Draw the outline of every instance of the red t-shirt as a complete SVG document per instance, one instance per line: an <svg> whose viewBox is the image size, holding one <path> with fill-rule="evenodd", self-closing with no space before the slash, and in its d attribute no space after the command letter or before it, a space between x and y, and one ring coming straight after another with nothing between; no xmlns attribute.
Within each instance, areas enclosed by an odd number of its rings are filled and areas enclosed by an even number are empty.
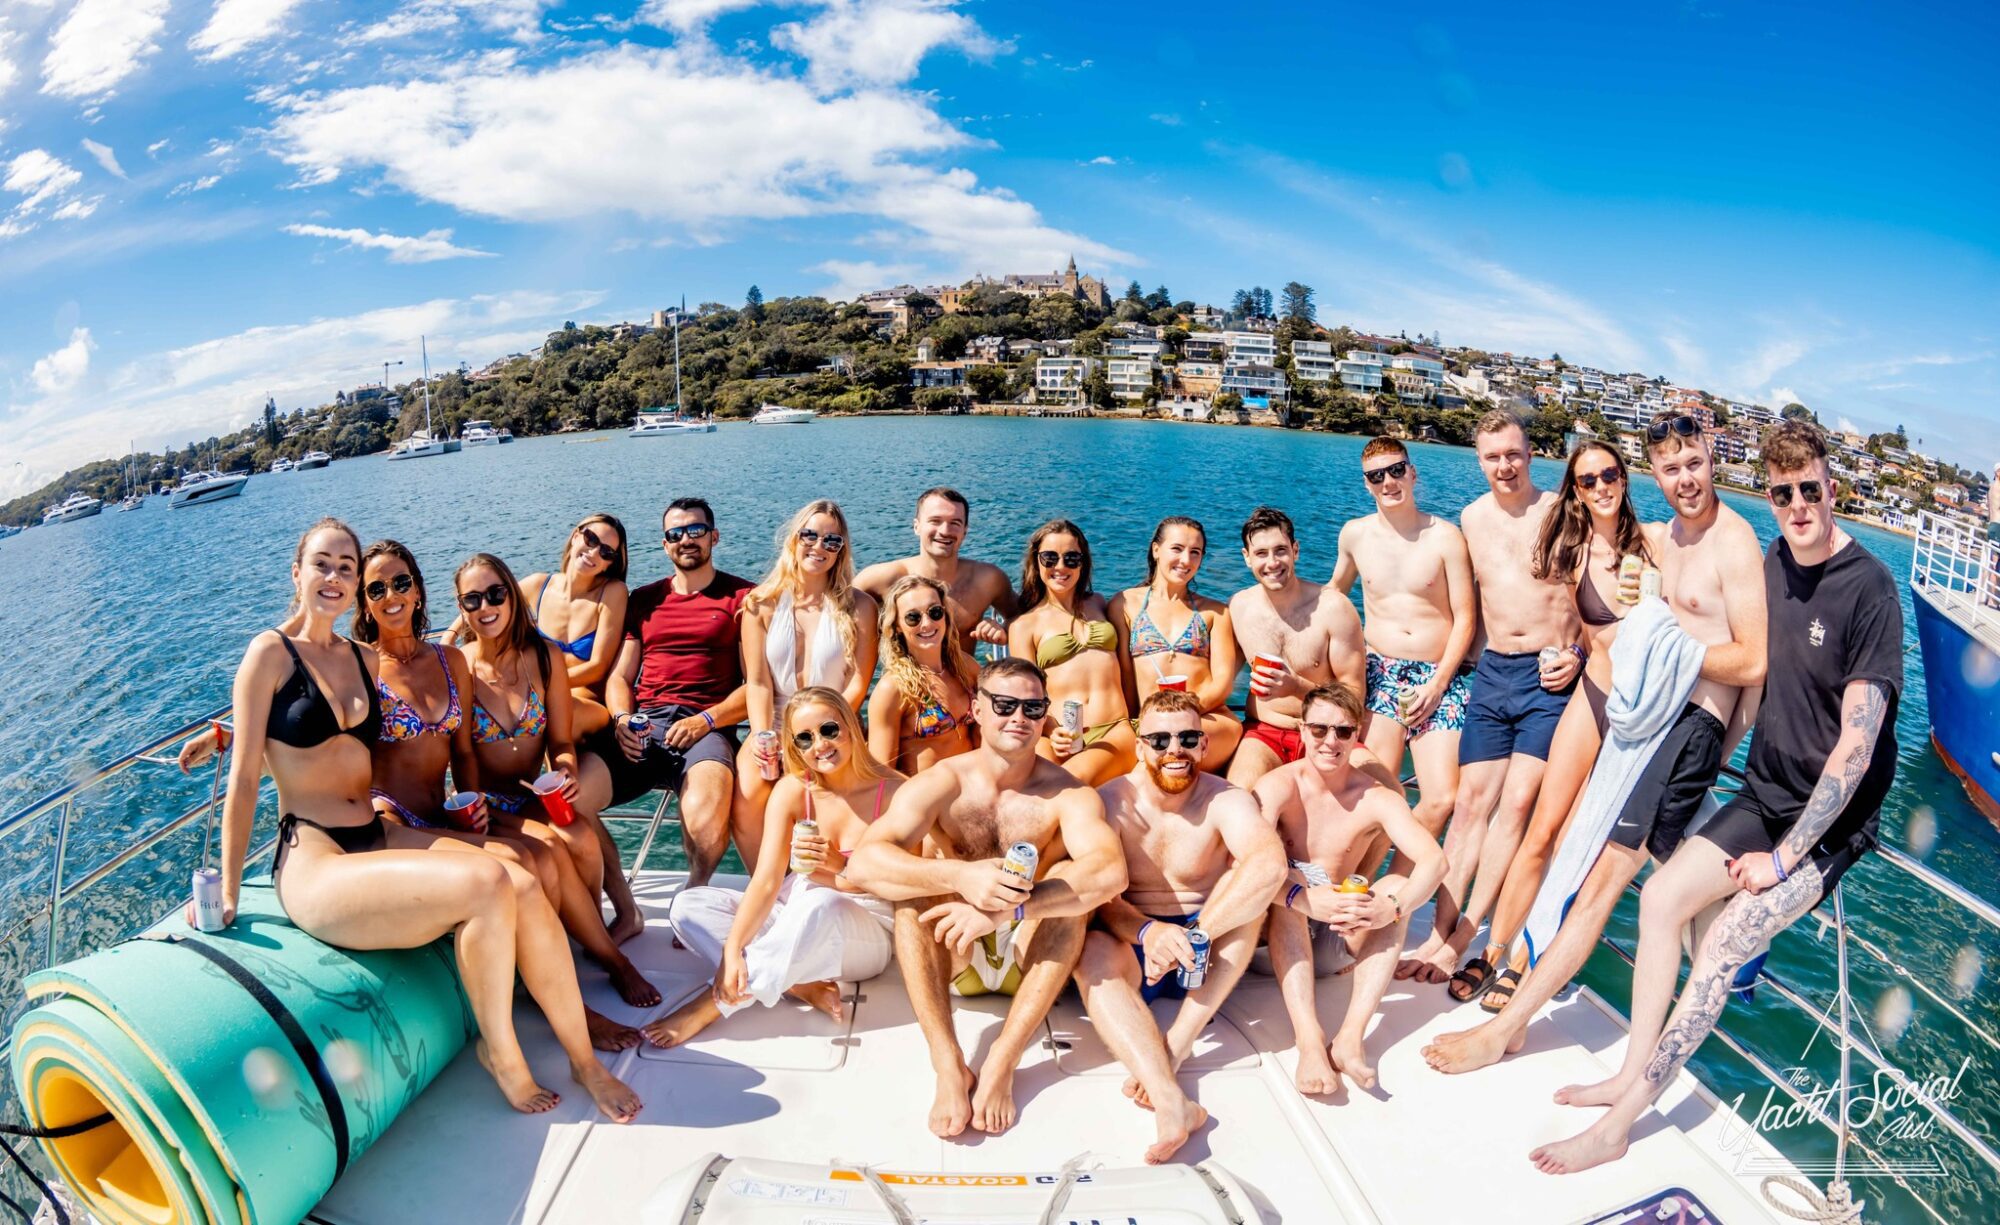
<svg viewBox="0 0 2000 1225"><path fill-rule="evenodd" d="M744 682L740 651L740 607L753 584L743 578L718 571L705 590L687 595L674 593L667 578L642 586L629 594L623 637L639 641L642 653L635 687L638 710L678 704L705 708L717 705Z"/></svg>

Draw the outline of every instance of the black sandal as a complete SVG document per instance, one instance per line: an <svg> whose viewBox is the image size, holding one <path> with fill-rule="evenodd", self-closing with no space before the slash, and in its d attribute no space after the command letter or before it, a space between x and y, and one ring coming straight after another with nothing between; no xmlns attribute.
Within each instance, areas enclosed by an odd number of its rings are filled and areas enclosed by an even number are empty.
<svg viewBox="0 0 2000 1225"><path fill-rule="evenodd" d="M1484 956L1477 956L1453 974L1447 985L1447 993L1453 1000L1462 1003L1479 998L1494 984L1494 967Z"/></svg>
<svg viewBox="0 0 2000 1225"><path fill-rule="evenodd" d="M1480 1000L1480 1008L1496 1015L1502 1011L1518 989L1523 973L1510 965L1500 971L1489 988Z"/></svg>

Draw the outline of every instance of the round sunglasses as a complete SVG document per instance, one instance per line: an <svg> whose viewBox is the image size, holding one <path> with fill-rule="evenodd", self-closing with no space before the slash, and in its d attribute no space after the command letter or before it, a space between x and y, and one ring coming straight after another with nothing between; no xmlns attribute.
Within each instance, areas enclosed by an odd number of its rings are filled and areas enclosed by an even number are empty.
<svg viewBox="0 0 2000 1225"><path fill-rule="evenodd" d="M364 590L369 601L378 602L385 600L392 590L396 595L405 595L415 587L415 578L406 572L394 576L386 582L378 579L367 584Z"/></svg>
<svg viewBox="0 0 2000 1225"><path fill-rule="evenodd" d="M811 528L800 528L796 534L802 545L809 548L818 545L827 552L837 554L845 545L845 536L836 532L823 533Z"/></svg>
<svg viewBox="0 0 2000 1225"><path fill-rule="evenodd" d="M1043 568L1055 568L1059 566L1068 569L1077 569L1084 563L1085 555L1080 551L1039 551L1036 556L1039 563Z"/></svg>
<svg viewBox="0 0 2000 1225"><path fill-rule="evenodd" d="M817 729L797 732L792 737L794 745L802 752L810 750L814 745L816 736L819 741L830 743L838 742L843 733L843 728L837 721L829 720L820 725Z"/></svg>
<svg viewBox="0 0 2000 1225"><path fill-rule="evenodd" d="M1623 473L1613 466L1596 473L1579 473L1574 477L1577 486L1587 492L1594 490L1601 483L1609 487L1620 483L1623 479Z"/></svg>
<svg viewBox="0 0 2000 1225"><path fill-rule="evenodd" d="M946 615L946 610L942 604L934 604L923 610L909 610L902 614L901 620L905 626L913 629L919 627L926 617L933 622L942 621Z"/></svg>

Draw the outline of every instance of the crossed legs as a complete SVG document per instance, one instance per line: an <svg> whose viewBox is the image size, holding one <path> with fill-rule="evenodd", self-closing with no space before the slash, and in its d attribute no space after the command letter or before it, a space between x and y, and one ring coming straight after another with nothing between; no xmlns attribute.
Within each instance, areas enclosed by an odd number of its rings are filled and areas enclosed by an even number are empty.
<svg viewBox="0 0 2000 1225"><path fill-rule="evenodd" d="M1363 1046L1367 1030L1392 980L1407 932L1408 918L1357 936L1344 937L1355 962L1349 971L1352 977L1348 1007L1332 1042L1328 1044L1317 1011L1312 945L1306 916L1294 910L1272 907L1268 935L1273 969L1294 1030L1298 1061L1295 1083L1303 1094L1327 1094L1338 1089L1343 1073L1364 1090L1374 1088L1377 1076ZM1376 882L1375 888L1396 889L1407 883L1403 876L1390 875Z"/></svg>

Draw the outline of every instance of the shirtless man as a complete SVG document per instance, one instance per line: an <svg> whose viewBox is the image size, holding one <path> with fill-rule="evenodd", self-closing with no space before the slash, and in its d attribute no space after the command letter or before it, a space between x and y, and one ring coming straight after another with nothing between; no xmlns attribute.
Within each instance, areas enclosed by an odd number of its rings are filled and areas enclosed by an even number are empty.
<svg viewBox="0 0 2000 1225"><path fill-rule="evenodd" d="M980 747L936 763L907 782L868 831L842 875L851 885L896 903L895 952L938 1079L928 1126L939 1137L956 1137L969 1125L988 1134L1006 1131L1016 1119L1011 1086L1017 1065L1076 964L1089 914L1123 890L1127 879L1119 842L1105 821L1103 805L1095 791L1035 752L1048 718L1048 702L1042 672L1026 659L1004 658L981 671L972 713L980 729ZM949 993L1013 995L1007 1018L976 1078L956 1041ZM1008 846L1032 842L1041 854L1037 879L1031 887L1001 866ZM927 836L940 857L924 856Z"/></svg>
<svg viewBox="0 0 2000 1225"><path fill-rule="evenodd" d="M1709 441L1694 417L1670 411L1654 417L1646 437L1655 480L1674 511L1674 521L1659 535L1663 591L1681 629L1707 649L1687 706L1642 771L1619 818L1549 946L1501 1012L1474 1029L1441 1035L1423 1051L1427 1062L1440 1071L1458 1073L1483 1067L1520 1048L1531 1020L1577 973L1595 946L1617 902L1649 856L1663 863L1675 852L1725 760L1753 721L1766 671L1767 607L1763 581L1763 551L1750 524L1716 497Z"/></svg>
<svg viewBox="0 0 2000 1225"><path fill-rule="evenodd" d="M1366 657L1361 622L1349 599L1338 590L1297 577L1298 551L1293 523L1282 511L1259 506L1242 526L1243 558L1257 583L1233 595L1229 601L1230 624L1245 660L1260 654L1285 660L1282 670L1252 665L1245 729L1228 772L1229 781L1246 789L1275 767L1298 760L1304 751L1298 726L1302 697L1314 687L1339 682L1361 693L1365 684Z"/></svg>
<svg viewBox="0 0 2000 1225"><path fill-rule="evenodd" d="M1565 575L1539 581L1530 573L1534 544L1558 494L1536 488L1531 472L1532 450L1519 419L1503 409L1482 416L1475 431L1475 450L1491 490L1463 510L1460 523L1472 564L1485 647L1478 658L1459 750L1459 783L1443 850L1451 865L1435 907L1433 932L1422 947L1399 964L1396 976L1431 983L1446 981L1495 901L1535 803L1554 735L1583 662L1578 613ZM1474 989L1494 973L1493 965L1482 957L1459 974ZM1537 656L1547 647L1563 652L1550 669L1543 671Z"/></svg>
<svg viewBox="0 0 2000 1225"><path fill-rule="evenodd" d="M912 527L919 542L919 552L913 556L869 565L855 577L854 586L869 593L880 605L897 580L911 574L943 581L948 590L953 622L962 629L966 651L976 642L1004 645L1007 640L1005 622L1016 612L1014 590L1005 573L995 565L958 557L969 524L969 504L962 494L948 487L937 487L920 494ZM1001 618L996 621L985 617L989 608Z"/></svg>
<svg viewBox="0 0 2000 1225"><path fill-rule="evenodd" d="M1297 867L1292 868L1273 904L1268 932L1273 965L1294 1031L1298 1063L1295 1080L1301 1093L1334 1093L1343 1074L1365 1091L1377 1080L1362 1039L1392 979L1411 911L1435 890L1447 866L1435 837L1418 822L1399 793L1351 764L1366 709L1357 692L1339 684L1313 689L1303 701L1301 725L1308 749L1303 759L1266 774L1254 789L1266 820L1275 824L1288 858L1295 864L1311 864L1332 884L1315 884ZM1316 1011L1311 923L1328 925L1343 940L1355 963L1349 1005L1330 1045ZM1342 893L1337 887L1351 874L1368 872L1379 857L1368 852L1385 837L1413 867L1407 875L1393 874L1376 879L1366 893Z"/></svg>
<svg viewBox="0 0 2000 1225"><path fill-rule="evenodd" d="M1144 1153L1147 1163L1165 1162L1207 1118L1207 1112L1184 1095L1174 1075L1248 965L1271 897L1287 871L1282 846L1250 794L1198 769L1206 748L1200 703L1187 692L1161 690L1146 699L1139 712L1139 764L1132 772L1099 788L1110 825L1121 841L1129 878L1125 892L1099 908L1075 974L1086 1011L1107 1046L1131 1073L1123 1092L1157 1115L1157 1142ZM1205 980L1191 991L1180 983L1179 972L1192 966L1191 929L1199 929L1212 940ZM1160 998L1180 1000L1177 1016L1163 1037L1146 1006Z"/></svg>
<svg viewBox="0 0 2000 1225"><path fill-rule="evenodd" d="M1420 794L1415 816L1434 837L1442 833L1452 811L1458 784L1458 749L1471 687L1461 669L1477 630L1472 573L1465 540L1456 526L1418 509L1415 498L1417 470L1404 445L1394 438L1376 437L1362 449L1362 474L1378 510L1343 525L1331 588L1345 595L1359 577L1363 590L1366 656L1366 704L1373 716L1365 731L1365 746L1374 757L1397 769L1409 744Z"/></svg>

